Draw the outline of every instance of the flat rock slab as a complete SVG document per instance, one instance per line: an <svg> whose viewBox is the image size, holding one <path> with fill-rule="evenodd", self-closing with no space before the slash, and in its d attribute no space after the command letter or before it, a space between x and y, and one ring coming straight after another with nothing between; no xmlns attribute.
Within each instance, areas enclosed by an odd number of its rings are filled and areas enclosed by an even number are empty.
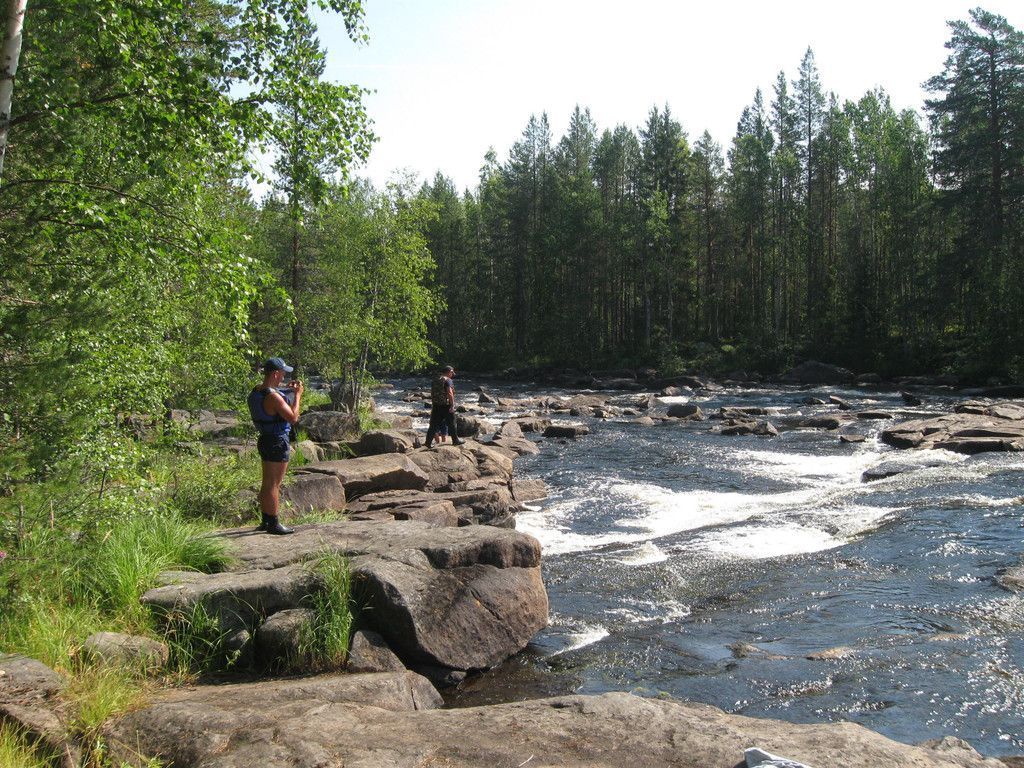
<svg viewBox="0 0 1024 768"><path fill-rule="evenodd" d="M395 710L320 697L304 699L297 693L275 699L239 688L227 694L204 693L161 702L125 717L106 730L116 760L142 766L138 751L180 768L320 768L327 765L356 768L561 766L567 768L619 768L624 765L683 768L731 767L743 762L744 750L752 745L819 768L1004 768L1002 761L981 757L965 743L946 739L930 747L903 745L850 722L807 725L730 715L708 705L645 699L621 692L592 697L572 696L474 708Z"/></svg>
<svg viewBox="0 0 1024 768"><path fill-rule="evenodd" d="M349 498L377 491L400 489L412 489L419 490L425 488L429 481L429 476L404 454L389 453L352 459L320 462L305 465L302 471L332 475L340 480Z"/></svg>
<svg viewBox="0 0 1024 768"><path fill-rule="evenodd" d="M159 613L189 609L200 604L226 628L252 630L273 613L306 606L307 597L323 587L307 562L326 552L349 558L357 602L366 608L362 619L385 638L388 644L409 661L462 670L490 667L520 651L547 622L548 604L540 572L540 545L534 538L511 530L486 526L442 527L409 519L401 522L345 521L299 526L291 537L276 537L240 530L223 532L235 561L233 572L195 576L148 591L141 600Z"/></svg>
<svg viewBox="0 0 1024 768"><path fill-rule="evenodd" d="M289 482L281 488L280 499L285 508L298 512L321 511L339 511L345 509L346 499L344 487L338 477L332 475L319 473L297 473L289 478Z"/></svg>
<svg viewBox="0 0 1024 768"><path fill-rule="evenodd" d="M172 764L177 768L192 766L315 766L348 765L334 749L324 744L332 739L323 729L339 727L339 717L356 709L378 714L421 710L439 707L443 700L426 679L410 671L322 677L202 687L172 691L140 711L128 715L106 726L105 735L115 757L114 764L147 765L143 755L160 756L161 764Z"/></svg>
<svg viewBox="0 0 1024 768"><path fill-rule="evenodd" d="M930 418L908 421L892 426L881 433L881 441L898 448L934 448L969 454L993 451L1024 451L1024 407L1019 403L1004 402L990 405L974 405L965 411Z"/></svg>

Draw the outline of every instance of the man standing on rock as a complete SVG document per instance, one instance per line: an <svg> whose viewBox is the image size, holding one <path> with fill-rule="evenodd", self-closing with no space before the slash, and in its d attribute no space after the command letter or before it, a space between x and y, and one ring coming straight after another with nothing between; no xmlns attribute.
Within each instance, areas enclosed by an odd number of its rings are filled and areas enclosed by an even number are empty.
<svg viewBox="0 0 1024 768"><path fill-rule="evenodd" d="M299 420L303 390L302 381L294 380L289 387L294 390L294 403L290 403L283 392L279 389L286 373L290 373L295 369L286 365L283 359L276 357L267 360L263 366L264 377L262 384L251 391L247 401L253 423L259 431L257 446L262 462L262 482L258 497L263 520L257 530L277 535L292 534L293 530L282 525L278 518L280 489L290 456L289 434L292 426Z"/></svg>
<svg viewBox="0 0 1024 768"><path fill-rule="evenodd" d="M453 367L448 364L432 382L431 391L431 399L432 407L429 426L426 438L426 447L430 449L434 438L442 424L447 424L448 431L452 439L452 444L457 446L464 442L458 439L455 417L455 391L453 381L455 371Z"/></svg>

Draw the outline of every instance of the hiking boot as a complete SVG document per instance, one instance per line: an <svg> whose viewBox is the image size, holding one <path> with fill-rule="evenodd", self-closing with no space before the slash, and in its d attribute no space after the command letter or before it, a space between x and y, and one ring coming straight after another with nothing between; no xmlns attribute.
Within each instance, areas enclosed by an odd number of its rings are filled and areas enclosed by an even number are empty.
<svg viewBox="0 0 1024 768"><path fill-rule="evenodd" d="M294 530L286 527L282 525L277 517L268 517L266 525L264 529L267 533L275 535L286 535L294 533Z"/></svg>
<svg viewBox="0 0 1024 768"><path fill-rule="evenodd" d="M261 522L255 530L259 532L266 532L268 524L268 520L274 519L269 517L265 514L261 514Z"/></svg>
<svg viewBox="0 0 1024 768"><path fill-rule="evenodd" d="M451 444L454 446L459 446L463 445L466 441L457 439L458 438L453 438Z"/></svg>

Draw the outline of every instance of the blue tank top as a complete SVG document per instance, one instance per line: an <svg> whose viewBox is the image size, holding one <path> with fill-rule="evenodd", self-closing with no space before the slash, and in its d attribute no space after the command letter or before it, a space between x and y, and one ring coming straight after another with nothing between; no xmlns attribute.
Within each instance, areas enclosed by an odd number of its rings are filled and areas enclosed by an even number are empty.
<svg viewBox="0 0 1024 768"><path fill-rule="evenodd" d="M256 387L249 394L247 401L252 421L261 434L285 436L289 434L291 425L279 415L268 414L264 408L264 400L269 392L274 391L282 394L277 390L270 387Z"/></svg>

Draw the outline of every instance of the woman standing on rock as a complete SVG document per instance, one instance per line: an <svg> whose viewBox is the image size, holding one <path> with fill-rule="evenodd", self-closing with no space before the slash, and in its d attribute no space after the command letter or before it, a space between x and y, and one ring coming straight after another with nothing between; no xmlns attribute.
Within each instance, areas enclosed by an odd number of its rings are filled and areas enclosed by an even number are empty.
<svg viewBox="0 0 1024 768"><path fill-rule="evenodd" d="M280 488L290 457L289 435L292 426L299 420L303 390L302 381L295 380L290 385L295 393L294 404L290 404L279 388L286 374L295 370L278 357L267 359L263 366L264 377L262 384L251 391L247 401L253 423L259 431L257 446L262 462L262 482L258 497L262 515L261 523L257 530L277 535L286 535L295 532L281 524L278 517Z"/></svg>

